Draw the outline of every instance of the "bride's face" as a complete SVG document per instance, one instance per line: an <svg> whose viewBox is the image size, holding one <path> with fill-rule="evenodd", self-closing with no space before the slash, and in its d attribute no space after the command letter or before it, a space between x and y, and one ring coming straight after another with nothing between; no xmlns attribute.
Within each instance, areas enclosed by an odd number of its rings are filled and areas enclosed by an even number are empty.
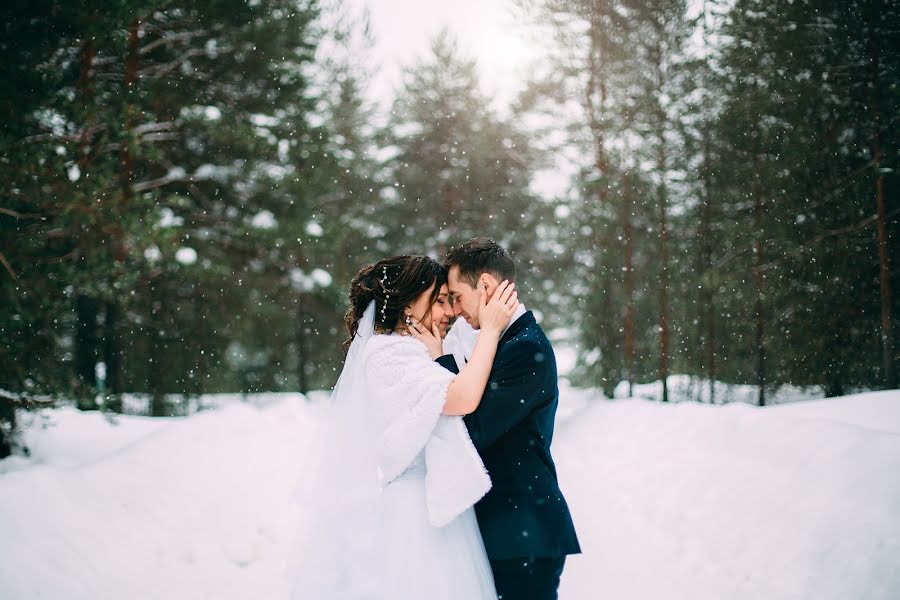
<svg viewBox="0 0 900 600"><path fill-rule="evenodd" d="M449 301L449 291L448 287L445 283L440 290L436 301L432 304L431 313L432 323L437 324L442 338L445 337L451 320L454 315L453 309Z"/></svg>
<svg viewBox="0 0 900 600"><path fill-rule="evenodd" d="M434 283L430 288L421 294L410 306L405 312L422 324L426 329L430 331L432 326L432 304L431 299L434 288Z"/></svg>

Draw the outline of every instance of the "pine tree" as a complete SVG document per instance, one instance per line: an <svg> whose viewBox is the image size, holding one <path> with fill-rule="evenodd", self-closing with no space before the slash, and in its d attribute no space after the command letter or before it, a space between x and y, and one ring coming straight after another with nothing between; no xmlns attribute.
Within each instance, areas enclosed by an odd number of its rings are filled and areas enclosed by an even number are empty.
<svg viewBox="0 0 900 600"><path fill-rule="evenodd" d="M387 163L388 178L380 216L387 248L390 252L442 255L453 245L477 236L491 237L506 247L522 267L520 289L526 290L523 295L539 305L551 290L543 289L539 282L554 281L554 274L548 271L548 247L540 242L543 227L552 227L552 205L536 198L529 189L536 154L525 135L508 120L501 119L492 109L490 101L481 91L475 62L462 57L454 41L445 30L434 40L431 55L406 70L403 87L394 103L386 139L393 152Z"/></svg>
<svg viewBox="0 0 900 600"><path fill-rule="evenodd" d="M767 354L772 359L771 380L823 386L829 396L845 393L851 386L874 385L878 377L864 357L884 356L885 339L878 334L879 282L883 290L889 290L889 277L874 276L890 258L881 244L869 240L878 218L871 199L880 174L874 171L873 131L874 120L859 117L872 114L872 63L865 3L838 6L804 2L779 2L760 9L737 3L726 31L729 41L723 55L728 99L719 132L731 148L732 206L746 215L758 198L765 203L765 221L757 237L761 242L751 256L750 245L739 255L749 277L765 279L764 303L773 318ZM891 307L881 300L881 331L889 330ZM896 72L885 65L875 69L887 77ZM884 240L888 238L888 214L883 214Z"/></svg>
<svg viewBox="0 0 900 600"><path fill-rule="evenodd" d="M5 349L15 366L0 384L11 390L77 391L89 408L100 382L93 378L98 361L105 362L107 391L145 391L154 394L153 413L165 413L163 394L233 389L245 365L226 360L242 354L240 343L260 338L260 332L296 331L294 311L267 310L278 302L289 303L294 292L289 277L301 238L293 234L308 225L310 207L297 205L287 184L294 170L280 164L290 154L312 156L312 164L334 165L322 143L329 133L310 117L317 105L306 76L317 42L315 4L273 1L260 3L190 4L160 8L144 3L118 3L115 11L99 5L59 6L49 14L16 7L5 21L15 35L10 50L23 55L22 68L5 71L4 80L34 86L41 94L3 96L6 103L20 102L20 119L5 128L4 142L10 149L8 188L13 204L5 209L3 224L19 243L0 249L14 286L3 286L11 311L3 315ZM288 385L278 358L265 361L263 378L268 388ZM320 177L305 192L304 202L325 193ZM283 334L273 348L280 351L295 336ZM40 368L61 358L62 367Z"/></svg>

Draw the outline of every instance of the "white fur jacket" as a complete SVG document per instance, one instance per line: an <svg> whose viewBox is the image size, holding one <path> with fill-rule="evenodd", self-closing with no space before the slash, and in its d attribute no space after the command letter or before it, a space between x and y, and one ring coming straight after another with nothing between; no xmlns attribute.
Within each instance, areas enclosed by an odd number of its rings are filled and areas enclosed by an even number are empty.
<svg viewBox="0 0 900 600"><path fill-rule="evenodd" d="M430 523L434 526L443 526L477 502L491 487L490 479L460 417L445 416L441 414L449 386L455 375L432 360L424 344L412 337L396 335L373 335L364 348L365 381L370 397L372 411L381 435L376 455L382 488L410 469L420 469L424 458L426 499Z"/></svg>

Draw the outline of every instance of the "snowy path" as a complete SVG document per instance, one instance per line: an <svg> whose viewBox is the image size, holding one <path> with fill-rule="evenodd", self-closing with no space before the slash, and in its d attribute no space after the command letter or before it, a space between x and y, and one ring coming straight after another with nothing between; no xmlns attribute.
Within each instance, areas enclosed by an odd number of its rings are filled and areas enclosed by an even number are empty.
<svg viewBox="0 0 900 600"><path fill-rule="evenodd" d="M665 406L640 400L607 402L580 391L564 391L553 450L586 554L569 559L561 590L562 600L756 599L895 599L900 593L900 393L892 391L761 409L740 405L713 407L689 404ZM285 597L281 568L290 543L293 515L287 503L303 438L316 421L317 410L293 399L264 396L265 408L236 403L180 421L124 417L113 427L100 415L58 410L53 417L59 427L29 432L34 458L0 461L0 597L11 600L39 598L233 599Z"/></svg>
<svg viewBox="0 0 900 600"><path fill-rule="evenodd" d="M654 526L640 510L633 495L617 487L614 482L592 481L593 457L585 455L582 449L567 441L576 436L593 434L583 430L590 421L587 408L559 422L554 450L560 478L574 515L585 554L569 557L560 591L562 600L594 597L587 591L596 590L596 598L613 599L635 599L688 598L692 600L734 598L714 569L691 554L692 548L682 540L668 536L665 530Z"/></svg>
<svg viewBox="0 0 900 600"><path fill-rule="evenodd" d="M590 409L562 421L555 455L583 540L585 555L572 558L561 590L564 598L587 598L586 590L598 590L597 598L629 599L674 598L764 598L768 600L802 598L896 598L900 592L900 510L895 503L900 496L900 400L900 393L883 392L762 409L739 404L719 408L690 403L667 407L642 401L593 402Z"/></svg>

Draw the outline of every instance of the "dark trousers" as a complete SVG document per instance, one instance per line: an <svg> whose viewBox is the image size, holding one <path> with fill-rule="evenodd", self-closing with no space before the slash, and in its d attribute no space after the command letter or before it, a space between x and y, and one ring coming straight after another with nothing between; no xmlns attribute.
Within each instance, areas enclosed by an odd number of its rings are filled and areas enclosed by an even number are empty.
<svg viewBox="0 0 900 600"><path fill-rule="evenodd" d="M499 600L557 600L559 584L565 561L565 556L560 557L545 557L521 558L498 560L491 560L490 563Z"/></svg>

